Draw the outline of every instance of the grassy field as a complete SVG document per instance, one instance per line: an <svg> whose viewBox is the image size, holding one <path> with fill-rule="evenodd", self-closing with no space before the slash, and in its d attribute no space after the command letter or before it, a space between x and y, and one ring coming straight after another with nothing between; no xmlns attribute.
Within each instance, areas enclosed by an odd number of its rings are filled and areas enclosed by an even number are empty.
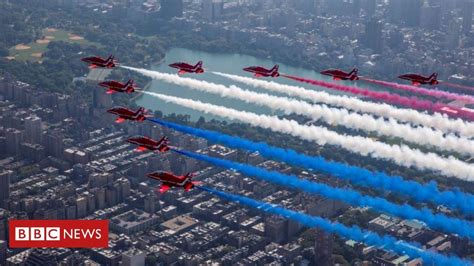
<svg viewBox="0 0 474 266"><path fill-rule="evenodd" d="M31 43L25 44L19 44L15 46L10 48L9 52L10 52L8 59L13 60L41 62L43 54L46 52L49 42L62 41L86 45L92 43L86 40L80 36L75 35L67 31L59 29L54 29L48 28L43 30L43 34L42 38Z"/></svg>

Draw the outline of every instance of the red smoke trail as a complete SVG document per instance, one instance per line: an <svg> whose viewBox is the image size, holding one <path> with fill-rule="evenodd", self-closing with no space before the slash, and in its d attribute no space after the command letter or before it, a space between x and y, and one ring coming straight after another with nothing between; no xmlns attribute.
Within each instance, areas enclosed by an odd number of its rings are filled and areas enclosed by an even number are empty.
<svg viewBox="0 0 474 266"><path fill-rule="evenodd" d="M356 95L360 95L392 104L403 106L414 109L421 110L428 110L448 115L449 116L474 121L474 113L463 109L439 103L434 103L414 97L406 97L386 92L379 92L343 85L323 81L313 80L298 77L282 74L281 76L297 81L327 88L344 92L348 92Z"/></svg>
<svg viewBox="0 0 474 266"><path fill-rule="evenodd" d="M363 77L360 77L360 79L371 83L392 88L420 94L442 99L442 98L454 100L458 100L463 101L467 103L474 103L474 97L467 95L463 95L439 90L422 88L413 86L400 84L392 82L381 81Z"/></svg>
<svg viewBox="0 0 474 266"><path fill-rule="evenodd" d="M474 87L471 87L458 84L446 82L441 81L440 84L447 86L456 88L469 91L473 91L474 93Z"/></svg>

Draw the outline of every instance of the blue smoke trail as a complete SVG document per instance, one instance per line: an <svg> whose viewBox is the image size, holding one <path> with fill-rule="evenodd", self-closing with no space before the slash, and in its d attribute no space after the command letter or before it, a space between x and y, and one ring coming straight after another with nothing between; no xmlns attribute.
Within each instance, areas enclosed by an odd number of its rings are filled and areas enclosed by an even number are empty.
<svg viewBox="0 0 474 266"><path fill-rule="evenodd" d="M359 242L363 242L368 245L372 245L389 250L393 251L400 254L405 254L413 258L422 258L424 264L449 265L472 265L472 262L460 258L455 256L447 256L427 250L423 250L416 244L398 240L391 236L381 236L373 232L363 230L356 226L348 227L342 224L324 219L319 217L311 216L290 210L271 204L254 200L249 198L212 189L205 187L197 187L200 189L229 201L237 202L243 205L261 210L267 213L274 214L296 221L307 227L315 227L330 233L335 233L345 238L354 240Z"/></svg>
<svg viewBox="0 0 474 266"><path fill-rule="evenodd" d="M219 143L233 148L250 150L251 151L258 151L262 156L276 160L285 162L289 164L311 169L332 175L342 179L349 180L355 184L383 191L390 191L410 197L417 201L432 202L438 205L443 205L454 209L458 209L468 216L474 214L474 197L458 190L452 191L440 191L435 181L433 181L426 185L413 181L405 180L399 176L391 176L381 172L372 172L363 168L348 165L341 163L328 161L322 157L314 157L298 153L293 150L274 147L262 142L259 143L209 130L198 129L156 119L148 119L161 125L187 134L191 134L208 140L215 143Z"/></svg>
<svg viewBox="0 0 474 266"><path fill-rule="evenodd" d="M293 175L286 175L281 173L260 168L253 166L212 157L187 151L172 149L176 153L199 160L227 169L233 169L242 173L245 175L255 177L262 180L313 194L318 194L328 198L345 202L352 205L364 207L367 206L379 211L384 212L406 219L414 219L425 222L428 226L436 230L441 230L445 232L459 235L474 240L474 228L471 223L467 221L449 217L442 214L434 214L428 209L419 210L407 204L401 205L395 204L379 197L372 197L363 195L356 191L348 189L336 188L320 183L312 182Z"/></svg>

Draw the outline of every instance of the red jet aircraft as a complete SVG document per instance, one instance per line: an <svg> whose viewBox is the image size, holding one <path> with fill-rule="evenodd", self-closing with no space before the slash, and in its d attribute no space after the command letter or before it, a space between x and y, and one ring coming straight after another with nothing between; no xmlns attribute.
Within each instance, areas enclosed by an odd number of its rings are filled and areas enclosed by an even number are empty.
<svg viewBox="0 0 474 266"><path fill-rule="evenodd" d="M169 145L168 147L169 141L169 140L166 136L162 137L159 141L154 140L150 138L142 136L136 136L138 137L134 137L127 139L127 142L137 145L138 145L136 151L141 152L148 150L151 151L165 152L170 150Z"/></svg>
<svg viewBox="0 0 474 266"><path fill-rule="evenodd" d="M202 182L196 181L192 181L192 178L196 175L189 173L183 176L177 176L167 172L153 172L146 175L150 178L156 180L161 181L161 185L159 189L159 193L164 193L172 187L179 187L183 188L187 192L192 189L196 185L198 185Z"/></svg>
<svg viewBox="0 0 474 266"><path fill-rule="evenodd" d="M331 76L333 77L333 80L349 80L353 81L355 80L359 80L358 73L358 69L354 68L351 72L348 73L337 69L333 69L325 70L321 72L320 73L324 75Z"/></svg>
<svg viewBox="0 0 474 266"><path fill-rule="evenodd" d="M199 74L204 73L204 69L202 67L203 63L204 62L200 61L195 65L194 66L187 63L180 62L174 63L169 65L170 67L175 68L179 70L178 73L180 75L187 73L195 73Z"/></svg>
<svg viewBox="0 0 474 266"><path fill-rule="evenodd" d="M276 65L271 69L270 70L259 66L253 66L245 68L242 70L249 72L254 73L254 76L258 78L261 77L278 77L280 76L279 71L279 67L280 66Z"/></svg>
<svg viewBox="0 0 474 266"><path fill-rule="evenodd" d="M118 117L115 122L117 123L121 123L127 120L142 122L148 117L145 113L146 112L144 108L140 107L137 111L134 111L124 107L115 107L106 111L108 112L117 115Z"/></svg>
<svg viewBox="0 0 474 266"><path fill-rule="evenodd" d="M134 85L134 80L129 80L126 84L116 81L107 81L99 83L99 86L104 87L109 89L105 92L108 94L112 94L116 92L125 93L129 94L135 92L136 90L135 83Z"/></svg>
<svg viewBox="0 0 474 266"><path fill-rule="evenodd" d="M437 73L433 73L431 76L427 77L423 76L424 75L409 73L411 74L405 74L398 77L398 78L410 81L412 82L412 85L416 86L429 84L430 85L435 85L439 84L439 81L437 79L438 75Z"/></svg>
<svg viewBox="0 0 474 266"><path fill-rule="evenodd" d="M82 58L81 60L84 62L88 63L90 68L113 68L117 66L117 63L113 55L111 55L106 59L104 59L100 57L95 56L91 57Z"/></svg>

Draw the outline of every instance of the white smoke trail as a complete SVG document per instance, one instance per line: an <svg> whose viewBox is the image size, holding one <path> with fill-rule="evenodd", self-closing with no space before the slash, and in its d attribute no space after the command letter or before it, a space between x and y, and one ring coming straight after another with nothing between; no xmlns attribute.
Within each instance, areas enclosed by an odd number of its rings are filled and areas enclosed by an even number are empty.
<svg viewBox="0 0 474 266"><path fill-rule="evenodd" d="M368 138L357 136L345 136L329 130L323 127L299 125L295 120L281 119L275 116L260 115L205 103L151 92L143 92L167 102L172 103L195 110L233 120L237 120L255 126L271 130L275 132L285 133L306 140L315 142L321 145L329 144L339 146L349 151L365 156L370 156L374 158L389 160L399 165L407 167L415 167L421 170L433 170L447 176L453 176L460 179L470 181L474 181L474 166L459 160L453 157L445 158L439 156L433 153L425 153L409 147L405 145L399 146L377 142Z"/></svg>
<svg viewBox="0 0 474 266"><path fill-rule="evenodd" d="M386 122L384 118L376 118L370 115L364 114L351 113L344 109L330 108L325 105L313 105L306 102L267 94L262 94L232 86L228 87L223 85L189 78L183 78L176 75L141 69L132 69L149 77L196 90L202 91L219 95L223 97L238 99L247 102L269 107L274 110L281 110L287 113L294 113L307 116L317 120L323 119L326 123L340 125L348 128L362 130L368 132L375 132L376 134L400 138L414 143L436 147L442 150L452 151L470 155L474 155L474 142L465 138L461 138L451 135L444 136L442 132L433 130L425 127L414 128L409 125L397 123L393 118Z"/></svg>
<svg viewBox="0 0 474 266"><path fill-rule="evenodd" d="M282 84L271 81L266 81L218 72L211 72L213 73L244 84L258 88L262 88L271 91L286 94L290 96L295 96L315 102L325 103L331 105L342 107L359 112L371 113L379 116L396 119L396 120L410 123L416 125L422 125L440 130L446 133L457 133L463 136L470 138L474 136L474 123L470 123L459 119L450 119L438 113L432 114L422 113L415 110L398 108L387 104L364 101L357 98L345 96L332 95L323 91L319 91L309 90L302 87Z"/></svg>

